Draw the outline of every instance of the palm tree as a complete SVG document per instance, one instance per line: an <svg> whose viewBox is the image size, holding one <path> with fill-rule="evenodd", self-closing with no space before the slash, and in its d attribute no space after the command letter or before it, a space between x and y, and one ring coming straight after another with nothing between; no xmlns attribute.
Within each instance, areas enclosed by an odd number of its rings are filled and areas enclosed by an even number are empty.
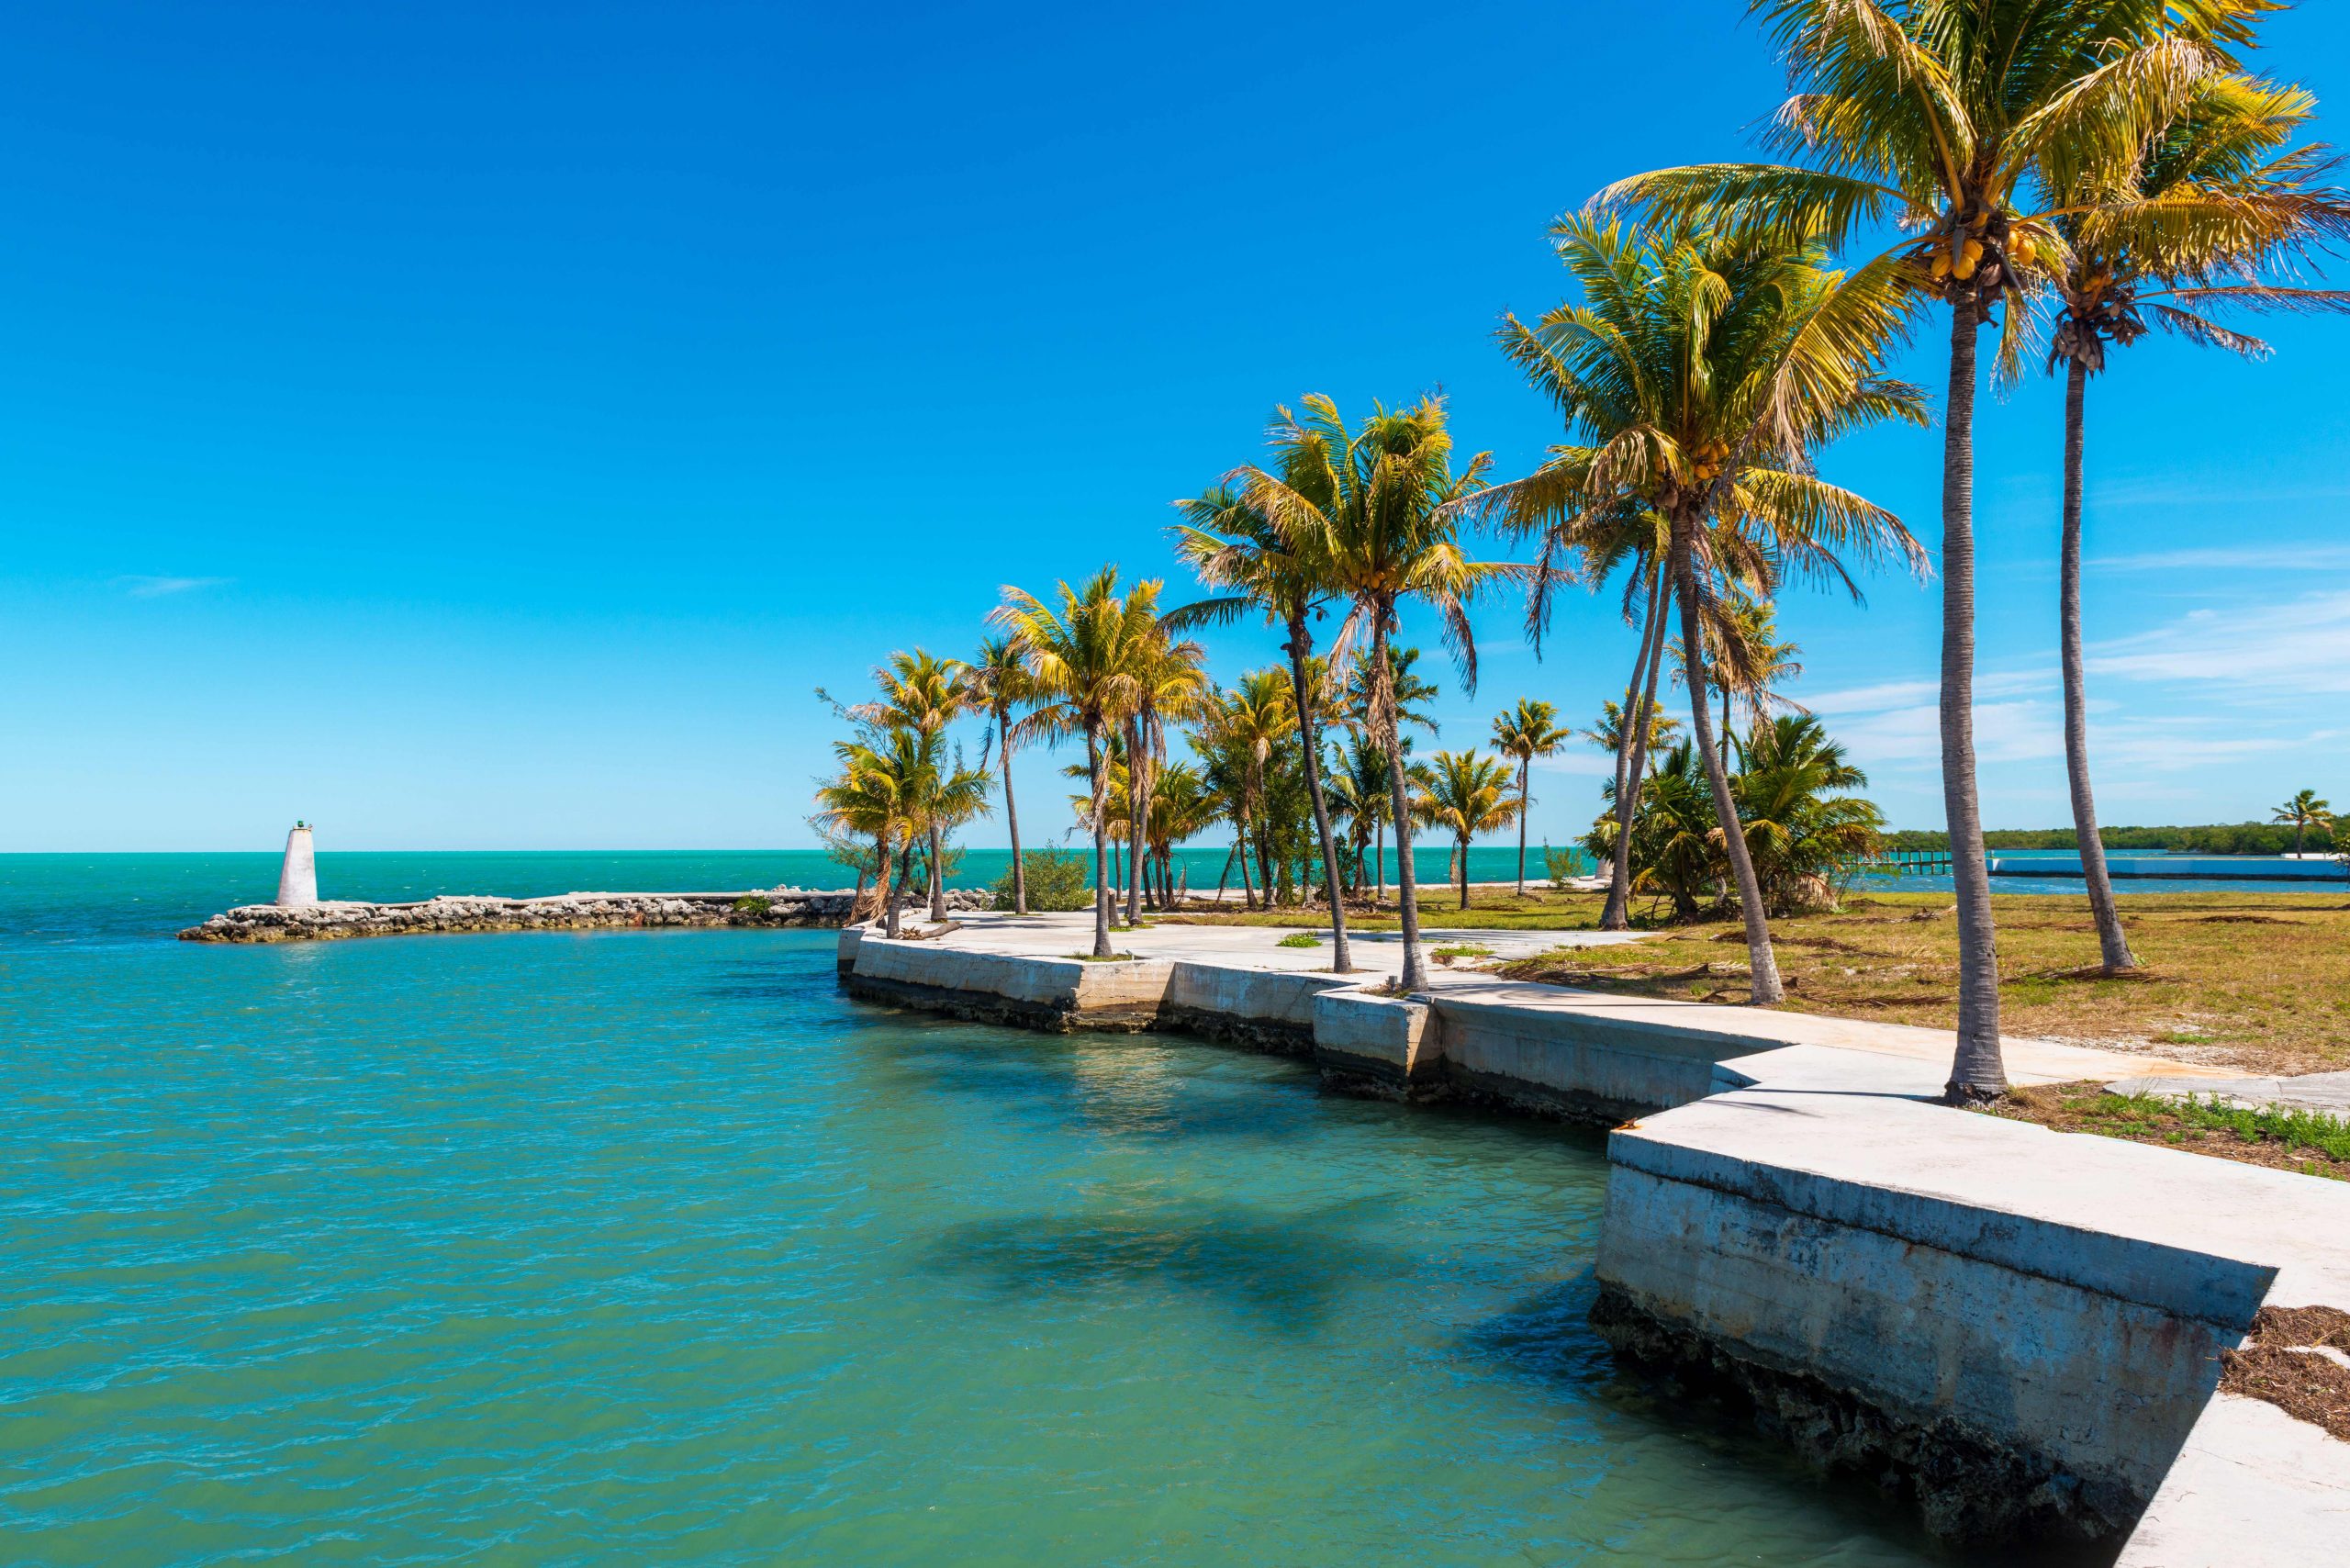
<svg viewBox="0 0 2350 1568"><path fill-rule="evenodd" d="M1740 767L1737 790L1745 839L1755 862L1766 902L1775 913L1793 913L1830 905L1841 871L1877 852L1884 819L1874 803L1847 792L1866 787L1866 775L1848 761L1844 748L1829 738L1819 720L1808 714L1758 718L1740 746Z"/></svg>
<svg viewBox="0 0 2350 1568"><path fill-rule="evenodd" d="M1374 739L1359 728L1348 733L1344 748L1325 778L1334 810L1348 822L1348 861L1356 869L1351 884L1360 890L1366 868L1373 873L1373 904L1383 891L1385 822L1391 808L1384 753ZM1371 867L1364 867L1364 853L1377 842Z"/></svg>
<svg viewBox="0 0 2350 1568"><path fill-rule="evenodd" d="M2106 367L2108 344L2124 347L2154 328L2249 357L2265 357L2268 345L2212 320L2206 311L2227 305L2256 311L2340 311L2350 307L2350 292L2277 286L2260 275L2300 256L2313 244L2350 230L2350 206L2340 190L2312 185L2331 165L2322 146L2286 150L2314 113L2314 98L2302 90L2232 74L2202 83L2177 116L2145 144L2124 193L2111 194L2112 171L2078 165L2065 147L2042 162L2040 206L2063 213L2053 224L2063 243L2050 370L2063 364L2066 376L2059 599L2067 768L2076 839L2105 969L2115 973L2135 968L2108 874L2089 772L2081 619L2081 568L2086 392L2088 378Z"/></svg>
<svg viewBox="0 0 2350 1568"><path fill-rule="evenodd" d="M845 711L861 723L885 730L906 727L924 736L936 736L975 704L975 689L968 666L957 659L940 659L917 647L912 653L899 652L871 673L880 691L879 700L853 706ZM923 829L928 838L927 888L933 922L945 922L946 915L944 895L943 824L934 821Z"/></svg>
<svg viewBox="0 0 2350 1568"><path fill-rule="evenodd" d="M1296 711L1281 672L1269 669L1248 673L1232 691L1220 695L1220 710L1214 720L1224 740L1243 758L1242 812L1253 826L1259 882L1264 886L1269 908L1272 901L1271 870L1266 816L1266 767L1278 747L1297 727Z"/></svg>
<svg viewBox="0 0 2350 1568"><path fill-rule="evenodd" d="M978 658L969 666L971 695L975 702L985 707L993 718L997 736L1007 824L1011 845L1014 913L1027 914L1024 868L1012 781L1012 756L1014 746L1014 713L1034 700L1034 683L1024 657L1009 636L983 640Z"/></svg>
<svg viewBox="0 0 2350 1568"><path fill-rule="evenodd" d="M991 619L1021 650L1033 678L1037 705L1018 728L1022 734L1077 734L1085 740L1091 790L1088 816L1094 841L1094 958L1114 957L1109 937L1112 894L1108 876L1108 772L1102 757L1103 740L1138 702L1140 694L1131 666L1128 608L1118 593L1118 569L1108 565L1077 588L1063 581L1057 586L1058 606L1008 585Z"/></svg>
<svg viewBox="0 0 2350 1568"><path fill-rule="evenodd" d="M1603 700L1601 719L1592 729L1583 732L1586 738L1602 749L1620 756L1625 749L1624 709L1612 700ZM1649 749L1660 752L1672 744L1680 728L1680 722L1668 714L1657 712L1651 714L1645 744Z"/></svg>
<svg viewBox="0 0 2350 1568"><path fill-rule="evenodd" d="M1157 772L1154 800L1148 814L1149 846L1158 865L1162 896L1169 908L1176 907L1172 859L1173 846L1205 832L1224 811L1203 769L1188 763L1176 763Z"/></svg>
<svg viewBox="0 0 2350 1568"><path fill-rule="evenodd" d="M1170 720L1180 723L1204 712L1212 689L1203 669L1204 653L1197 643L1173 637L1174 619L1160 612L1158 602L1164 585L1156 579L1137 584L1125 599L1125 662L1134 680L1135 702L1125 722L1129 759L1128 816L1139 820L1135 842L1147 842L1148 814L1155 797L1154 776L1166 756L1164 725ZM1138 920L1142 881L1138 857L1129 866L1126 916L1129 925Z"/></svg>
<svg viewBox="0 0 2350 1568"><path fill-rule="evenodd" d="M876 834L885 881L892 838L909 847L915 837L926 835L933 846L939 844L946 831L985 812L990 779L987 771L949 761L942 734L910 724L896 724L856 741L838 743L834 751L843 767L843 778L819 790L820 816L844 828L861 824ZM894 939L900 933L900 909L912 857L902 856L899 888L894 894L884 889L885 930Z"/></svg>
<svg viewBox="0 0 2350 1568"><path fill-rule="evenodd" d="M905 823L892 782L878 769L855 766L863 758L849 749L856 743L836 743L834 750L842 765L841 773L819 785L816 796L818 810L813 820L826 834L844 840L860 836L874 839L875 913L887 910L893 919L890 884L892 863L892 842ZM848 918L853 923L868 917L864 902L865 868L860 864L857 893Z"/></svg>
<svg viewBox="0 0 2350 1568"><path fill-rule="evenodd" d="M1422 793L1411 802L1414 819L1424 825L1446 829L1455 840L1460 910L1470 908L1469 852L1474 836L1505 827L1522 817L1522 801L1510 799L1511 769L1506 764L1469 751L1438 753L1430 763Z"/></svg>
<svg viewBox="0 0 2350 1568"><path fill-rule="evenodd" d="M1825 483L1813 472L1811 448L1852 428L1895 418L1924 423L1921 394L1878 369L1901 330L1902 303L1889 269L1848 275L1829 271L1818 245L1782 246L1766 234L1662 227L1643 230L1577 217L1561 219L1552 230L1561 257L1583 285L1584 304L1557 307L1530 330L1507 318L1504 342L1550 391L1585 444L1556 447L1536 474L1489 491L1476 504L1511 532L1567 529L1597 516L1601 548L1619 548L1620 519L1632 510L1665 521L1662 580L1677 601L1695 743L1707 772L1745 930L1755 1002L1772 1005L1784 997L1761 891L1738 822L1727 762L1710 719L1708 628L1722 622L1725 590L1740 583L1770 590L1789 572L1839 581L1858 595L1844 560L1921 554L1896 517L1854 493ZM1628 852L1620 815L1616 845Z"/></svg>
<svg viewBox="0 0 2350 1568"><path fill-rule="evenodd" d="M1390 650L1400 604L1416 599L1437 612L1467 690L1474 693L1477 661L1466 609L1481 589L1500 577L1523 575L1511 566L1471 561L1461 544L1452 503L1480 489L1490 455L1480 454L1455 474L1451 442L1442 398L1433 396L1396 411L1378 405L1358 431L1349 431L1330 398L1317 395L1304 398L1303 419L1281 408L1270 434L1274 470L1250 467L1225 477L1286 536L1310 540L1315 557L1326 563L1329 588L1351 606L1342 638L1358 625L1369 631L1369 722L1386 756L1398 851L1399 897L1404 951L1402 990L1421 990L1427 979L1410 843L1410 815Z"/></svg>
<svg viewBox="0 0 2350 1568"><path fill-rule="evenodd" d="M1800 678L1804 667L1794 656L1801 651L1796 644L1777 639L1774 609L1769 600L1758 599L1742 587L1732 583L1718 603L1708 629L1720 652L1710 673L1710 684L1720 699L1721 745L1728 747L1732 740L1732 702L1743 707L1750 729L1762 724L1776 709L1800 712L1807 710L1775 689L1780 683ZM1686 685L1676 650L1676 682Z"/></svg>
<svg viewBox="0 0 2350 1568"><path fill-rule="evenodd" d="M1315 662L1310 622L1323 613L1330 595L1326 565L1312 552L1316 537L1310 532L1286 533L1228 486L1219 486L1194 498L1175 503L1188 521L1174 530L1180 552L1207 586L1230 590L1228 597L1176 612L1189 623L1255 609L1281 629L1289 663L1301 756L1323 858L1332 928L1334 973L1352 972L1329 809L1321 775L1319 719L1326 679L1315 680L1310 667Z"/></svg>
<svg viewBox="0 0 2350 1568"><path fill-rule="evenodd" d="M2313 825L2330 828L2333 820L2329 802L2318 797L2312 790L2303 789L2272 812L2270 822L2279 823L2290 823L2296 829L2294 855L2297 858L2303 853L2307 830Z"/></svg>
<svg viewBox="0 0 2350 1568"><path fill-rule="evenodd" d="M1897 276L1951 308L1942 501L1943 594L1941 712L1943 788L1957 898L1960 965L1957 1046L1947 1092L1957 1103L1995 1098L2008 1087L2000 1057L1998 976L1972 727L1975 610L1974 425L1978 331L2005 305L2000 362L2012 372L2029 327L2020 295L2059 245L2048 213L2023 210L2020 190L2051 149L2074 146L2087 163L2130 157L2200 81L2236 68L2227 48L2248 41L2261 0L2046 0L2034 4L1953 4L1951 0L1750 0L1774 34L1796 86L1765 136L1771 149L1811 162L1698 165L1639 175L1600 193L1599 203L1642 202L1669 216L1773 227L1790 242L1820 241L1840 248L1863 226L1896 222L1900 237L1856 274Z"/></svg>
<svg viewBox="0 0 2350 1568"><path fill-rule="evenodd" d="M1572 729L1556 724L1556 711L1551 703L1521 699L1514 710L1497 716L1493 722L1493 741L1496 750L1516 764L1518 796L1516 820L1519 830L1516 896L1524 898L1528 811L1530 804L1530 763L1534 758L1554 755L1573 736Z"/></svg>

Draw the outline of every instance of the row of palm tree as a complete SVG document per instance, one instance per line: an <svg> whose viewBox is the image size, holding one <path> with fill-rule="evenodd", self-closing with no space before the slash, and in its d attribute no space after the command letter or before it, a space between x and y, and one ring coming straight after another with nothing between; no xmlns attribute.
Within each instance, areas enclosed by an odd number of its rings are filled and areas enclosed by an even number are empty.
<svg viewBox="0 0 2350 1568"><path fill-rule="evenodd" d="M1277 412L1265 455L1180 506L1177 548L1210 597L1167 610L1157 580L1121 589L1113 568L1048 602L1008 588L979 691L1002 745L1082 734L1096 866L1095 952L1108 955L1115 907L1107 874L1114 781L1130 840L1124 919L1138 917L1168 724L1193 723L1203 768L1270 879L1266 781L1277 747L1296 756L1315 828L1337 968L1350 968L1337 820L1394 831L1406 990L1425 984L1411 829L1440 823L1459 842L1526 815L1531 762L1557 744L1554 714L1514 713L1494 736L1508 766L1448 753L1433 771L1454 815L1431 818L1415 804L1393 649L1407 605L1435 615L1467 691L1477 682L1472 603L1505 583L1527 587L1526 627L1539 652L1560 587L1616 588L1638 643L1622 704L1611 703L1616 757L1606 927L1628 924L1634 830L1660 733L1659 685L1669 662L1688 694L1689 762L1703 773L1725 880L1743 924L1755 1002L1781 1000L1770 913L1731 770L1730 702L1744 700L1752 735L1793 660L1769 622L1781 587L1807 579L1859 593L1854 574L1883 562L1927 570L1929 554L1891 511L1820 476L1818 454L1839 437L1882 423L1930 424L1927 395L1884 368L1930 308L1948 309L1949 366L1943 402L1942 745L1960 919L1959 1043L1948 1089L1960 1100L2001 1092L1997 957L1974 765L1974 415L1981 330L1998 327L1997 368L2016 375L2042 307L2067 383L2060 632L2075 813L2109 968L2132 963L2102 869L2087 760L2080 652L2079 548L2084 387L2108 353L2154 326L2247 353L2266 346L2213 320L2212 309L2334 310L2345 297L2275 277L2350 225L2321 148L2296 144L2314 108L2307 94L2251 76L2241 64L2266 0L1754 0L1797 85L1764 136L1781 161L1688 165L1619 181L1551 230L1581 297L1528 322L1505 317L1499 344L1561 417L1566 435L1531 475L1492 485L1485 454L1458 462L1444 403L1434 396L1349 423L1321 396ZM1279 631L1286 666L1221 692L1206 680L1192 630L1255 616ZM868 719L933 734L932 671L913 655ZM1532 548L1527 565L1472 560L1464 537L1481 522ZM1355 685L1348 767L1326 767L1322 735L1346 711L1340 685ZM936 828L923 827L934 888L943 855Z"/></svg>
<svg viewBox="0 0 2350 1568"><path fill-rule="evenodd" d="M1940 728L1961 949L1957 1051L1948 1089L1956 1101L2002 1093L1996 938L1983 846L1972 723L1975 642L1974 423L1980 331L1998 328L1997 369L2018 375L2039 306L2054 315L2050 364L2067 376L2059 606L2069 778L2077 836L2108 968L2132 966L2105 871L2087 758L2079 574L2086 381L2118 346L2157 326L2195 342L2256 354L2266 346L2211 319L2215 306L2272 311L2343 309L2342 293L2280 285L2277 275L2350 229L2350 211L2322 147L2292 146L2314 111L2309 94L2252 75L2242 63L2271 0L1754 0L1796 87L1768 126L1765 147L1784 161L1691 165L1635 176L1599 194L1597 210L1642 213L1651 223L1733 231L1786 250L1856 251L1848 285L1947 308L1949 342L1942 491L1942 652Z"/></svg>

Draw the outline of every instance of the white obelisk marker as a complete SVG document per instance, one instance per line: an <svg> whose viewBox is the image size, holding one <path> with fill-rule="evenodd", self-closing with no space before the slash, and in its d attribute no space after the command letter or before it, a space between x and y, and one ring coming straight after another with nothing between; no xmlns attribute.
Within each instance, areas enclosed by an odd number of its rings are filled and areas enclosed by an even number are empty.
<svg viewBox="0 0 2350 1568"><path fill-rule="evenodd" d="M290 830L285 847L275 903L280 907L301 907L318 904L312 828L306 823L299 822Z"/></svg>

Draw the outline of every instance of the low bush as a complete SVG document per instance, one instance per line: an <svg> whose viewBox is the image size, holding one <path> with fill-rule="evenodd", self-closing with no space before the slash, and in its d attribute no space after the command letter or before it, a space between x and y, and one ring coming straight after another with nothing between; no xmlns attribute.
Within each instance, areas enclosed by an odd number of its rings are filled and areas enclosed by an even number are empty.
<svg viewBox="0 0 2350 1568"><path fill-rule="evenodd" d="M1318 947L1321 939L1315 933L1300 931L1282 937L1275 946L1282 948L1307 949Z"/></svg>
<svg viewBox="0 0 2350 1568"><path fill-rule="evenodd" d="M751 894L736 899L732 906L734 912L741 914L755 916L765 916L772 913L772 901L764 895Z"/></svg>
<svg viewBox="0 0 2350 1568"><path fill-rule="evenodd" d="M1085 856L1076 851L1041 850L1023 854L1027 907L1031 912L1069 912L1091 908L1093 900ZM1008 912L1015 908L1012 872L1008 869L990 889L993 910Z"/></svg>

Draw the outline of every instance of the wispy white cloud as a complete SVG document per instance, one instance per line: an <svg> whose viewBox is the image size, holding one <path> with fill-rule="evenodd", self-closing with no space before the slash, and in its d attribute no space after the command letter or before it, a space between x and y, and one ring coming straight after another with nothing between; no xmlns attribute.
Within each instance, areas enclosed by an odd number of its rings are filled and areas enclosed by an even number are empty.
<svg viewBox="0 0 2350 1568"><path fill-rule="evenodd" d="M2091 506L2097 510L2168 506L2202 508L2260 509L2350 498L2350 487L2337 484L2298 484L2264 487L2239 476L2216 483L2184 482L2154 476L2130 478L2097 485L2088 495Z"/></svg>
<svg viewBox="0 0 2350 1568"><path fill-rule="evenodd" d="M2350 590L2307 595L2279 603L2235 609L2199 609L2154 631L2098 644L2089 654L2092 673L2134 680L2221 684L2272 698L2303 700L2309 694L2350 691Z"/></svg>
<svg viewBox="0 0 2350 1568"><path fill-rule="evenodd" d="M1600 751L1595 746L1577 743L1552 757L1538 759L1532 764L1534 771L1581 777L1612 778L1615 765L1613 754Z"/></svg>
<svg viewBox="0 0 2350 1568"><path fill-rule="evenodd" d="M1835 725L1834 737L1845 745L1855 763L1863 767L1938 767L1942 757L1938 704L1929 701L1863 713ZM2042 700L1978 702L1974 712L1977 764L2032 762L2064 755L2058 707Z"/></svg>
<svg viewBox="0 0 2350 1568"><path fill-rule="evenodd" d="M1940 687L1936 680L1911 680L1800 695L1806 706L1822 716L1883 712L1938 702ZM1977 700L2019 696L2053 689L2056 678L2052 671L2036 670L1977 671L1975 686Z"/></svg>
<svg viewBox="0 0 2350 1568"><path fill-rule="evenodd" d="M115 580L130 597L143 599L164 597L206 589L229 584L234 579L214 577L183 577L134 575L120 577Z"/></svg>
<svg viewBox="0 0 2350 1568"><path fill-rule="evenodd" d="M2087 564L2093 568L2119 571L2306 571L2350 569L2350 545L2317 544L2302 546L2282 545L2248 549L2196 548L2096 558Z"/></svg>

